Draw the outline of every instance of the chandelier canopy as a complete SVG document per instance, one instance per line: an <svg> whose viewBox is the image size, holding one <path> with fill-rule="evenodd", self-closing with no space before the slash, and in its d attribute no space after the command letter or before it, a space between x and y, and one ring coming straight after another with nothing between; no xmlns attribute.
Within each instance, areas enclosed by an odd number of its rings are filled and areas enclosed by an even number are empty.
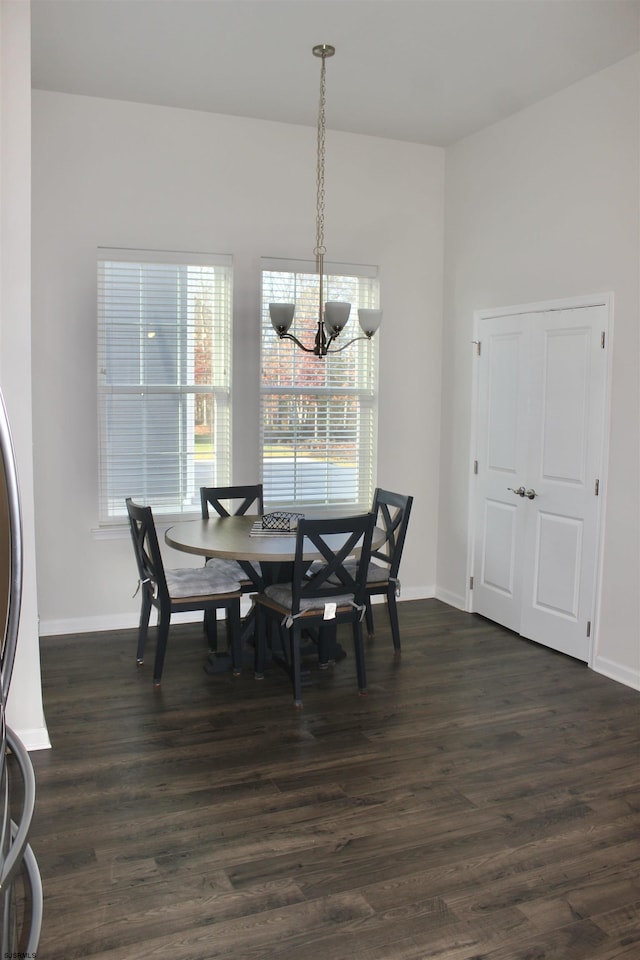
<svg viewBox="0 0 640 960"><path fill-rule="evenodd" d="M335 54L335 48L327 43L312 47L312 54L321 59L320 92L317 126L316 220L316 242L314 250L319 293L317 329L313 346L307 346L289 332L295 313L295 303L270 303L269 308L272 325L279 338L291 340L304 351L323 358L329 353L340 352L358 340L371 339L381 324L382 310L359 308L358 315L362 335L353 338L342 345L331 348L331 344L337 339L348 321L352 304L341 301L324 301L324 259L326 251L324 243L325 195L325 146L326 60Z"/></svg>

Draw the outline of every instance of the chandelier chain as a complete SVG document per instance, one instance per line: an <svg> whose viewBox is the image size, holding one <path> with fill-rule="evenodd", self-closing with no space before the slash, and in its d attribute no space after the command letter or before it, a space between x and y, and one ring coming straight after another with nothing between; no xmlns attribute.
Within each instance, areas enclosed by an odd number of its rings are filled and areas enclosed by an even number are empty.
<svg viewBox="0 0 640 960"><path fill-rule="evenodd" d="M316 245L315 252L316 258L323 257L326 251L324 244L324 219L325 197L325 135L326 73L326 62L324 54L322 58L320 84L320 92L317 131L317 190L316 213Z"/></svg>

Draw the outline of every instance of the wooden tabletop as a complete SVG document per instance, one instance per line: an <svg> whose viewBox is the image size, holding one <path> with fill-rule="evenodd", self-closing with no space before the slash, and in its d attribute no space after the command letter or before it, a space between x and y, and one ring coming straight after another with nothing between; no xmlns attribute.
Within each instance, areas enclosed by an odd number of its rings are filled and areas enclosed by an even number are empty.
<svg viewBox="0 0 640 960"><path fill-rule="evenodd" d="M271 534L251 536L250 532L258 517L247 515L221 518L200 519L178 523L168 528L165 534L165 542L173 548L187 553L210 557L216 557L257 562L292 562L295 557L296 534L280 535ZM384 532L377 527L374 531L373 545L378 546L384 541ZM310 547L304 558L311 560L320 558L320 554ZM336 533L336 548L345 537Z"/></svg>

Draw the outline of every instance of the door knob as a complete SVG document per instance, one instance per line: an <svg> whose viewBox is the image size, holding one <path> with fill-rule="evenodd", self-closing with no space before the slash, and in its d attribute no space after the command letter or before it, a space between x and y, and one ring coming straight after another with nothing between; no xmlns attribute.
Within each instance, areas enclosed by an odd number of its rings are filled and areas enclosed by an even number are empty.
<svg viewBox="0 0 640 960"><path fill-rule="evenodd" d="M520 487L516 489L508 487L507 489L514 493L515 494L521 497L523 497L529 494L526 494L524 486L520 486Z"/></svg>
<svg viewBox="0 0 640 960"><path fill-rule="evenodd" d="M530 488L530 489L526 490L524 494L528 499L532 500L537 496L536 491Z"/></svg>

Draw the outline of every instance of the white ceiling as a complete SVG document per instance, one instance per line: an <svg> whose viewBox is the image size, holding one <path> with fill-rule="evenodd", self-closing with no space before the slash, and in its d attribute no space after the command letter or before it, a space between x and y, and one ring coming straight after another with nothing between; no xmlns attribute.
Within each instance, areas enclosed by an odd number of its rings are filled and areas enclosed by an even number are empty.
<svg viewBox="0 0 640 960"><path fill-rule="evenodd" d="M327 128L442 146L446 146L640 50L640 0L32 0L32 86L43 89L308 125L316 123L320 62L310 54L313 44L328 43L336 46L336 56L327 62Z"/></svg>

